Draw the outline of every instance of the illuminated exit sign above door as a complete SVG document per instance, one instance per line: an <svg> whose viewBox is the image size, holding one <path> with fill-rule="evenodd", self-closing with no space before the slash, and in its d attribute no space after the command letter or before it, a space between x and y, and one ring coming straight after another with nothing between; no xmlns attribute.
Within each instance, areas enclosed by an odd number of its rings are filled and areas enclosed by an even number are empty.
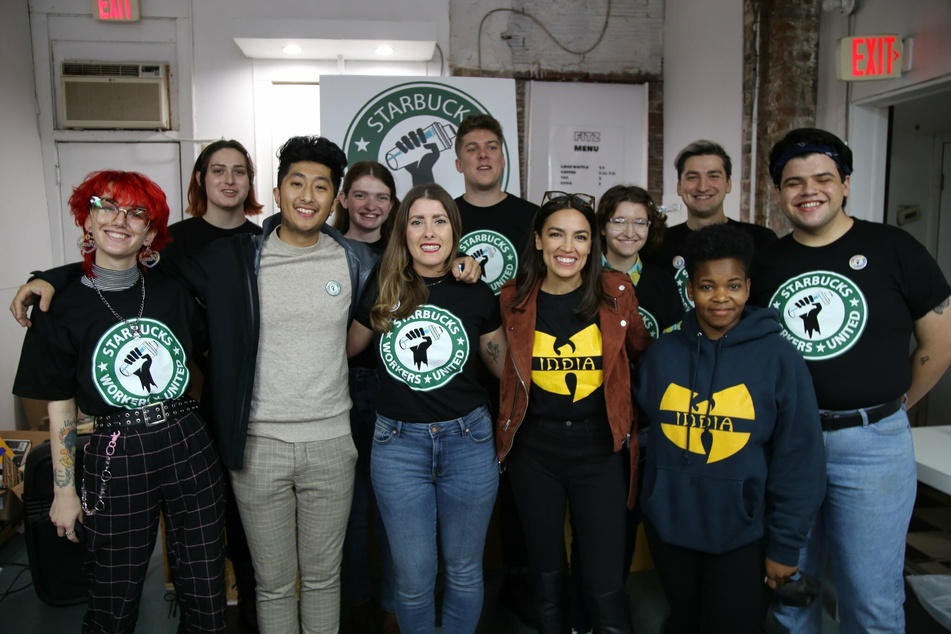
<svg viewBox="0 0 951 634"><path fill-rule="evenodd" d="M904 64L903 43L899 35L867 35L862 36L843 38L839 40L839 53L838 76L839 80L852 81L887 79L901 76Z"/></svg>
<svg viewBox="0 0 951 634"><path fill-rule="evenodd" d="M94 18L101 21L118 22L135 22L140 21L141 17L140 8L140 0L92 0L92 12Z"/></svg>

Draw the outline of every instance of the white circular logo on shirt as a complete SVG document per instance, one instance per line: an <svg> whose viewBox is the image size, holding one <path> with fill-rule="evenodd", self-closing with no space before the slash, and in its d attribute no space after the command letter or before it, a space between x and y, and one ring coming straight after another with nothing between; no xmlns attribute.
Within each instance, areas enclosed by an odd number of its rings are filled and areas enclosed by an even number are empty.
<svg viewBox="0 0 951 634"><path fill-rule="evenodd" d="M497 296L505 282L515 277L518 266L518 257L517 250L510 240L501 234L494 231L481 230L472 232L463 237L460 243L459 249L475 259L482 267L482 278L490 287Z"/></svg>
<svg viewBox="0 0 951 634"><path fill-rule="evenodd" d="M132 409L144 406L151 402L173 399L186 395L190 375L187 367L184 349L178 339L166 325L156 320L144 318L138 320L139 338L134 337L127 323L118 323L107 330L96 344L92 370L95 387L106 403L119 408Z"/></svg>
<svg viewBox="0 0 951 634"><path fill-rule="evenodd" d="M806 360L815 361L833 358L847 352L860 338L868 322L868 304L861 291L855 283L840 274L828 271L815 271L799 275L783 283L770 300L770 305L779 310L784 335L803 355Z"/></svg>
<svg viewBox="0 0 951 634"><path fill-rule="evenodd" d="M467 334L460 319L448 310L431 305L422 305L406 320L394 320L390 331L382 336L380 342L380 357L388 373L394 378L419 391L429 391L443 386L462 371L469 355L470 348Z"/></svg>

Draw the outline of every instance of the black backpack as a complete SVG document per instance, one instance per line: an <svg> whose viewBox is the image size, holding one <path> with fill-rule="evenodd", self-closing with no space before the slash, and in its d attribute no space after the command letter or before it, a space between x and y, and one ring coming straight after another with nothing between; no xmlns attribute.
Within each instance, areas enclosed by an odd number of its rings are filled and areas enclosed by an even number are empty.
<svg viewBox="0 0 951 634"><path fill-rule="evenodd" d="M73 605L87 601L88 595L86 578L83 563L86 551L84 542L75 543L59 536L49 517L49 512L53 499L53 479L51 446L48 441L31 449L26 458L23 499L25 510L24 534L34 589L39 599L51 606ZM77 479L81 477L83 450L85 443L78 443L75 460Z"/></svg>

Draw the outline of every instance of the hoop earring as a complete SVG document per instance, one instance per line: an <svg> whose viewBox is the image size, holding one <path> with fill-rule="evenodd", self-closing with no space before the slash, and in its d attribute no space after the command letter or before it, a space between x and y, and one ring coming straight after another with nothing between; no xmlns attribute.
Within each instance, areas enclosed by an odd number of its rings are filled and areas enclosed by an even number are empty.
<svg viewBox="0 0 951 634"><path fill-rule="evenodd" d="M95 252L97 247L92 235L91 232L85 232L77 241L77 245L82 256L86 256Z"/></svg>
<svg viewBox="0 0 951 634"><path fill-rule="evenodd" d="M149 269L153 268L160 262L160 253L151 250L150 245L144 245L140 250L137 257L138 260L141 265Z"/></svg>

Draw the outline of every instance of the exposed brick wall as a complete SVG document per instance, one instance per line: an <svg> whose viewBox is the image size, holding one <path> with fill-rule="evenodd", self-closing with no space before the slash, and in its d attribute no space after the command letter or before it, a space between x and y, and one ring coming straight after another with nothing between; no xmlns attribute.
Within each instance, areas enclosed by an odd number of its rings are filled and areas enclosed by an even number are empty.
<svg viewBox="0 0 951 634"><path fill-rule="evenodd" d="M648 182L645 187L659 206L663 200L663 183L665 162L663 153L664 143L664 85L662 80L648 82L649 103L648 108Z"/></svg>
<svg viewBox="0 0 951 634"><path fill-rule="evenodd" d="M586 55L574 55L559 48L533 19L510 12L496 13L487 18L482 36L482 69L478 67L477 57L471 49L477 42L476 34L481 19L490 9L485 3L472 3L468 0L450 0L451 52L449 66L451 75L516 78L516 102L519 131L518 142L523 193L527 174L525 143L525 84L529 81L648 84L649 102L648 157L648 189L658 202L662 201L663 181L663 92L662 71L664 0L613 0L605 34L596 48ZM576 51L594 45L604 24L607 0L522 0L511 3L512 8L535 16L564 45Z"/></svg>
<svg viewBox="0 0 951 634"><path fill-rule="evenodd" d="M820 0L745 0L746 29L749 39L745 47L745 64L759 65L751 74L745 70L745 78L758 77L759 89L755 129L750 129L754 123L744 115L744 138L756 145L757 159L754 167L756 176L755 209L749 215L755 223L767 225L781 235L789 232L790 228L777 203L773 185L768 173L768 154L773 144L792 128L816 125ZM752 31L759 11L759 56L756 55ZM743 178L748 182L750 154L744 141ZM753 91L753 84L747 84L746 91ZM748 197L745 202L748 214Z"/></svg>

